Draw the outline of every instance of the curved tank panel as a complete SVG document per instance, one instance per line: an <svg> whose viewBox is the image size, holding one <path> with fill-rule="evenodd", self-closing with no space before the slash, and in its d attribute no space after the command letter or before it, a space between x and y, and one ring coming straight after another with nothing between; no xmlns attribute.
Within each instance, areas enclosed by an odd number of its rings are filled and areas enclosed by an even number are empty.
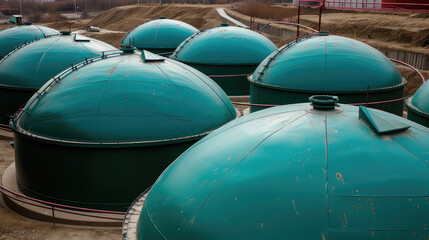
<svg viewBox="0 0 429 240"><path fill-rule="evenodd" d="M407 118L410 120L414 121L423 125L427 127L429 127L429 81L427 80L416 92L412 97L408 98L405 102L408 110Z"/></svg>
<svg viewBox="0 0 429 240"><path fill-rule="evenodd" d="M343 105L334 108L334 101L317 101L311 104L303 103L271 108L232 121L195 144L164 171L147 195L136 226L136 236L129 232L136 239L281 239L288 238L297 240L320 239L361 239L425 239L429 231L421 223L429 221L426 183L429 179L428 156L429 129L397 116L379 110Z"/></svg>
<svg viewBox="0 0 429 240"><path fill-rule="evenodd" d="M195 27L183 22L175 20L161 18L156 20L149 21L135 28L125 36L121 43L122 46L135 47L141 50L147 50L158 54L169 55L186 39L198 31Z"/></svg>
<svg viewBox="0 0 429 240"><path fill-rule="evenodd" d="M343 103L365 103L367 95L369 102L397 99L403 97L403 89L407 81L401 77L395 66L382 53L366 44L352 39L338 36L329 36L321 35L307 37L285 46L272 54L263 61L249 78L251 85L251 103L262 104L286 104L304 102L312 95L319 94L334 94L339 96ZM386 104L371 105L371 107L381 108L390 112L400 115L402 114L402 100ZM262 109L253 106L252 111Z"/></svg>
<svg viewBox="0 0 429 240"><path fill-rule="evenodd" d="M143 55L138 52L134 53L112 54L108 56L89 60L50 80L29 101L23 110L11 122L17 140L15 144L17 175L17 181L22 191L31 196L75 206L82 206L100 209L125 210L136 196L143 190L152 185L158 175L178 156L196 141L237 116L235 110L226 95L213 81L203 74L181 63L145 51ZM42 178L35 176L41 174L50 177ZM60 163L57 156L63 156ZM60 181L51 181L51 179L63 179Z"/></svg>
<svg viewBox="0 0 429 240"><path fill-rule="evenodd" d="M86 58L90 58L101 55L103 51L111 51L117 49L110 45L94 39L78 35L64 35L51 37L37 41L16 50L0 61L0 101L6 104L0 105L0 123L7 123L9 120L9 116L14 114L35 92L53 76L66 69L72 65L84 60Z"/></svg>
<svg viewBox="0 0 429 240"><path fill-rule="evenodd" d="M261 61L271 53L276 50L276 46L266 37L253 31L239 27L223 26L210 28L197 33L190 37L181 44L172 55L172 58L192 66L206 74L213 77L214 81L219 84L228 95L249 95L249 85L246 79L247 74L251 73Z"/></svg>
<svg viewBox="0 0 429 240"><path fill-rule="evenodd" d="M22 25L0 31L0 59L5 56L17 47L29 42L37 39L60 34L59 32L53 29L47 27L36 25Z"/></svg>

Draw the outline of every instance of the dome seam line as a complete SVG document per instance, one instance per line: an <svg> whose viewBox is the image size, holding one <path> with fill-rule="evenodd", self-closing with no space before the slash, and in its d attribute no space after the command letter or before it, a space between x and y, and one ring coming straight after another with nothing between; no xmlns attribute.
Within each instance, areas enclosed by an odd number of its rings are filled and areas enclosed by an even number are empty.
<svg viewBox="0 0 429 240"><path fill-rule="evenodd" d="M38 63L35 71L33 75L33 80L37 74L39 70L40 65L44 58L46 54L55 44L56 43L61 39L59 38L55 40L46 50L43 54Z"/></svg>
<svg viewBox="0 0 429 240"><path fill-rule="evenodd" d="M197 212L191 220L188 226L181 239L183 240L184 239L186 234L205 204L220 184L224 179L228 176L255 150L264 142L272 136L299 119L308 114L310 114L307 112L303 113L303 114L288 122L279 128L275 130L270 134L264 138L258 143L240 160L226 175L222 177L216 185L210 192L206 198Z"/></svg>
<svg viewBox="0 0 429 240"><path fill-rule="evenodd" d="M188 72L195 76L199 79L208 87L213 91L224 104L229 110L232 116L235 116L236 113L231 110L228 105L216 91L203 79L199 76L187 68L191 67L185 64L183 64L187 67L182 66L176 62L175 61L171 61L171 62L180 67L184 67Z"/></svg>
<svg viewBox="0 0 429 240"><path fill-rule="evenodd" d="M184 100L177 87L177 86L174 81L172 81L168 75L159 67L157 63L154 63L154 64L159 70L170 82L174 87L175 90L178 95L185 110L186 110L188 119L187 119L189 122L189 126L191 127L192 131L196 131L195 130L189 119L190 115L189 109L187 107ZM142 54L144 54L143 52Z"/></svg>
<svg viewBox="0 0 429 240"><path fill-rule="evenodd" d="M423 162L424 165L429 168L429 163L426 162L419 157L415 155L415 154L411 152L406 148L394 139L394 137L390 138L398 145L407 152L422 162Z"/></svg>
<svg viewBox="0 0 429 240"><path fill-rule="evenodd" d="M97 113L96 115L98 116L104 99L105 94L109 85L110 80L115 70L121 62L122 62L126 59L121 59L121 61L120 59L116 65L115 65L113 70L110 75L108 80L107 80L105 88L103 92L103 94L101 98L100 103L98 108Z"/></svg>
<svg viewBox="0 0 429 240"><path fill-rule="evenodd" d="M325 147L326 169L326 179L325 186L326 204L326 213L327 211L326 218L328 230L330 228L329 207L329 193L328 189L329 181L329 170L328 172L329 164L328 145L328 132L327 127L328 129L327 119L328 121L327 115L325 115L325 139ZM329 240L329 230L327 233L327 237Z"/></svg>

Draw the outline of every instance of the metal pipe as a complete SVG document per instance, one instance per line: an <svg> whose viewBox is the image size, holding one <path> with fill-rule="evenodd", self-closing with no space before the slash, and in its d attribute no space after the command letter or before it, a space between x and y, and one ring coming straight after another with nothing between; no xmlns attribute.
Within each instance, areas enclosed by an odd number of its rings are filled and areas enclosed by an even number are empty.
<svg viewBox="0 0 429 240"><path fill-rule="evenodd" d="M75 207L66 205L58 204L41 200L26 196L15 192L10 190L5 187L1 185L0 184L0 189L9 193L20 197L26 199L36 202L51 206L59 207L69 209L81 211L91 212L100 213L113 214L124 215L125 213L126 212L108 211L100 210L85 208Z"/></svg>
<svg viewBox="0 0 429 240"><path fill-rule="evenodd" d="M298 10L297 25L297 38L299 37L299 33L300 21L300 10L301 6L300 5L300 1L298 1Z"/></svg>
<svg viewBox="0 0 429 240"><path fill-rule="evenodd" d="M421 78L423 83L425 83L426 79L425 81L425 78L421 72L416 68L406 63L395 59L389 58L390 61L401 64L410 68L416 72L417 72L417 73Z"/></svg>
<svg viewBox="0 0 429 240"><path fill-rule="evenodd" d="M292 25L295 26L302 27L315 33L316 33L320 32L316 30L307 26L299 24L300 23L294 23L279 21L271 21L273 22L269 22L264 25L259 31L259 33L263 33L261 32L269 25L273 23L278 24ZM299 31L298 29L297 31Z"/></svg>

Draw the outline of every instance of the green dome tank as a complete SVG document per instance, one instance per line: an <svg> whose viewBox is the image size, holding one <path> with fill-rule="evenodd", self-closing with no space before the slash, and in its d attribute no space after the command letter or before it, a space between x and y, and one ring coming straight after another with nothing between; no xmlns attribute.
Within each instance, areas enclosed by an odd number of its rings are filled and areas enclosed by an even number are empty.
<svg viewBox="0 0 429 240"><path fill-rule="evenodd" d="M143 53L126 50L125 54L115 53L85 61L63 72L46 83L29 101L24 108L10 123L15 132L15 155L18 186L22 192L29 196L57 203L89 208L124 211L142 190L151 186L162 171L176 158L196 141L236 117L234 108L226 95L210 78L190 67L173 60L167 59L149 52Z"/></svg>
<svg viewBox="0 0 429 240"><path fill-rule="evenodd" d="M13 115L19 108L23 106L36 91L53 76L69 67L73 64L88 58L102 55L102 52L107 51L118 50L117 49L103 42L90 38L79 35L71 35L65 31L63 36L56 36L42 39L21 47L12 52L6 57L0 61L0 103L0 123L7 124L9 121L9 116Z"/></svg>
<svg viewBox="0 0 429 240"><path fill-rule="evenodd" d="M260 62L278 48L266 37L253 31L243 28L224 25L216 27L207 29L196 33L183 42L176 50L171 57L176 60L180 61L189 65L212 77L215 82L230 96L241 95L249 95L249 84L246 79L247 75L253 72Z"/></svg>
<svg viewBox="0 0 429 240"><path fill-rule="evenodd" d="M266 109L240 118L225 125L198 142L184 153L165 170L148 193L135 202L124 221L124 239L154 240L177 239L189 240L200 239L282 239L305 240L316 239L381 240L426 239L429 233L427 226L429 219L428 188L429 176L429 129L405 119L380 110L344 105L334 107L338 99L331 96L313 96L312 104L306 103L288 105ZM140 209L133 208L140 203Z"/></svg>
<svg viewBox="0 0 429 240"><path fill-rule="evenodd" d="M147 50L158 54L167 55L171 55L178 46L186 39L198 31L195 27L181 21L161 18L160 19L149 21L137 27L128 33L124 38L121 43L122 46L131 47L133 46L141 50Z"/></svg>
<svg viewBox="0 0 429 240"><path fill-rule="evenodd" d="M34 40L60 34L59 32L53 29L47 27L36 25L20 25L22 26L17 26L0 31L0 59L4 57L13 50L17 47Z"/></svg>
<svg viewBox="0 0 429 240"><path fill-rule="evenodd" d="M250 102L254 104L270 104L279 105L306 102L309 96L320 94L329 94L338 95L343 103L357 103L376 102L403 98L403 90L407 82L399 73L395 66L382 53L368 45L359 41L344 37L332 36L322 32L319 36L308 36L284 46L266 58L249 78L251 91ZM399 115L403 114L403 100L382 104L371 104L370 107L384 110ZM251 111L256 111L263 108L252 106Z"/></svg>
<svg viewBox="0 0 429 240"><path fill-rule="evenodd" d="M405 101L408 111L407 117L408 119L423 125L427 127L429 127L429 80L427 80L416 92L412 97L406 99L406 101Z"/></svg>

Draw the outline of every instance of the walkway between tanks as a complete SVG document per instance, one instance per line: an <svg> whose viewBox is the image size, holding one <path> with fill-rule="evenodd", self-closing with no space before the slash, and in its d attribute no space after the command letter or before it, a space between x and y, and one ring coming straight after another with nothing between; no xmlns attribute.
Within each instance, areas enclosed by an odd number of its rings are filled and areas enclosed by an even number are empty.
<svg viewBox="0 0 429 240"><path fill-rule="evenodd" d="M248 26L242 23L237 20L236 20L228 15L226 13L224 9L225 8L216 8L216 11L218 14L222 19L222 20L227 21L230 25L234 25L245 28L249 28Z"/></svg>

